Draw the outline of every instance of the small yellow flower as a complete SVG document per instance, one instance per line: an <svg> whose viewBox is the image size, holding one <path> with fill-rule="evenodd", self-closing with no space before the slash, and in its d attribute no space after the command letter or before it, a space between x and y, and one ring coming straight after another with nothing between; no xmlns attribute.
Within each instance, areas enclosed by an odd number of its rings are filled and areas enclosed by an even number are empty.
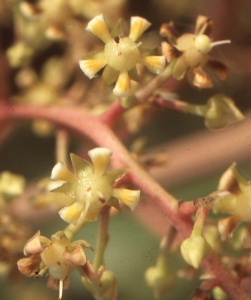
<svg viewBox="0 0 251 300"><path fill-rule="evenodd" d="M70 196L75 202L69 206L62 208L59 212L61 218L67 222L75 224L81 219L88 221L96 220L98 214L101 208L105 205L110 205L119 208L118 199L128 206L133 210L136 206L138 202L140 194L138 190L134 191L122 188L113 188L112 185L129 171L125 169L121 169L105 172L106 168L108 165L112 151L106 148L96 148L88 152L93 164L93 165L87 161L71 153L71 159L75 174L71 173L64 164L60 162L53 168L51 178L54 180L60 180L64 182L63 185L53 190L53 192L60 192Z"/></svg>
<svg viewBox="0 0 251 300"><path fill-rule="evenodd" d="M210 58L209 54L213 47L231 42L229 40L214 42L211 41L210 36L213 26L212 20L205 16L199 15L196 22L196 26L194 35L189 33L180 35L174 27L172 23L168 24L163 24L160 31L160 35L168 37L170 43L164 41L162 44L162 50L168 62L176 60L173 70L173 77L178 80L182 79L188 70L188 80L194 85L200 88L208 88L214 86L208 74L204 71L203 67L205 66L211 69L220 80L225 80L229 72L228 67L216 60Z"/></svg>
<svg viewBox="0 0 251 300"><path fill-rule="evenodd" d="M26 276L33 276L38 277L48 270L49 274L48 282L48 286L55 289L59 289L59 299L62 299L62 290L67 288L68 280L68 276L71 271L76 268L78 269L82 276L84 276L90 281L98 281L102 275L101 268L97 273L93 268L89 261L86 258L84 248L92 249L91 245L84 240L80 240L72 242L67 238L62 230L51 236L51 240L41 235L39 230L26 244L24 248L24 255L32 254L27 258L20 259L17 263L19 271Z"/></svg>
<svg viewBox="0 0 251 300"><path fill-rule="evenodd" d="M236 163L233 163L223 174L220 180L218 188L219 191L227 191L230 193L225 196L217 198L214 205L214 213L226 213L235 216L240 220L250 222L251 220L251 181L247 181L238 171L236 167Z"/></svg>
<svg viewBox="0 0 251 300"><path fill-rule="evenodd" d="M113 93L118 96L130 96L132 93L132 84L131 80L138 81L138 76L136 66L139 63L144 64L152 73L159 74L165 67L165 56L146 56L141 46L142 43L138 40L143 33L151 24L145 19L137 16L131 18L131 25L129 35L125 36L119 26L112 32L110 33L105 22L103 15L101 14L92 19L87 25L86 30L93 33L105 43L104 51L96 51L89 54L82 60L79 61L80 68L90 79L94 78L99 71L105 66L102 76L105 83L109 85L116 81L116 84Z"/></svg>

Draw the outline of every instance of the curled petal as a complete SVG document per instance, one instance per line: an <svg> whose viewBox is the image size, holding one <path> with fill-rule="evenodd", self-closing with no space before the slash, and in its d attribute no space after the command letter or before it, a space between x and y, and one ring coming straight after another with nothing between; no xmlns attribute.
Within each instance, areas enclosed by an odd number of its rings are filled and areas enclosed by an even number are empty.
<svg viewBox="0 0 251 300"><path fill-rule="evenodd" d="M41 237L40 235L40 231L38 230L36 234L30 239L28 241L25 245L24 249L24 253L25 255L30 254L38 254L42 253L44 249L50 245L51 241L45 237Z"/></svg>
<svg viewBox="0 0 251 300"><path fill-rule="evenodd" d="M18 260L17 264L19 271L23 274L27 276L33 276L38 269L41 262L41 259L39 254L35 254L37 255L33 255L27 258L25 258Z"/></svg>
<svg viewBox="0 0 251 300"><path fill-rule="evenodd" d="M155 74L159 74L164 70L165 64L165 57L163 56L148 56L143 59L144 66L145 65L149 71Z"/></svg>
<svg viewBox="0 0 251 300"><path fill-rule="evenodd" d="M111 36L108 29L102 13L91 20L87 25L86 30L91 32L97 36L99 38L105 43L109 41L111 38Z"/></svg>
<svg viewBox="0 0 251 300"><path fill-rule="evenodd" d="M206 62L206 66L212 70L217 77L221 80L225 80L229 74L230 71L228 67L224 64L219 61L215 60L209 59L207 63Z"/></svg>
<svg viewBox="0 0 251 300"><path fill-rule="evenodd" d="M193 85L198 87L201 88L209 88L213 86L213 84L209 76L201 67L196 67L198 68L193 68L194 77L193 81Z"/></svg>
<svg viewBox="0 0 251 300"><path fill-rule="evenodd" d="M233 194L237 196L243 191L244 191L246 186L248 185L248 181L241 175L237 169L236 164L237 163L232 163L231 165L222 175L219 182L217 190L222 190L222 191L226 190Z"/></svg>
<svg viewBox="0 0 251 300"><path fill-rule="evenodd" d="M121 97L126 96L130 96L131 94L131 86L129 76L127 72L125 71L120 73L114 89L113 88L113 93L117 96Z"/></svg>
<svg viewBox="0 0 251 300"><path fill-rule="evenodd" d="M71 243L71 245L75 246L80 245L84 248L86 248L92 251L94 251L93 247L90 245L92 244L90 244L84 240L77 240Z"/></svg>
<svg viewBox="0 0 251 300"><path fill-rule="evenodd" d="M93 166L87 161L76 155L72 153L70 155L73 167L74 170L76 175L77 175L79 179L81 179L87 176L93 172Z"/></svg>
<svg viewBox="0 0 251 300"><path fill-rule="evenodd" d="M81 69L87 77L91 78L89 79L95 78L97 73L106 65L106 61L104 60L79 60L79 65Z"/></svg>
<svg viewBox="0 0 251 300"><path fill-rule="evenodd" d="M165 57L167 61L167 62L171 62L173 59L178 58L181 54L181 52L173 46L170 44L164 41L163 43L162 41L162 53Z"/></svg>
<svg viewBox="0 0 251 300"><path fill-rule="evenodd" d="M99 281L102 275L104 270L104 266L102 264L98 271L95 271L91 263L87 260L85 265L82 268L84 275L89 282L94 282Z"/></svg>
<svg viewBox="0 0 251 300"><path fill-rule="evenodd" d="M170 23L163 23L160 28L160 35L164 37L167 37L169 41L171 41L174 45L176 41L176 40L180 35L180 33L175 27L173 22L168 22Z"/></svg>
<svg viewBox="0 0 251 300"><path fill-rule="evenodd" d="M197 18L196 22L195 31L195 35L203 34L210 35L213 29L213 27L214 25L212 20L208 17L203 15L199 15Z"/></svg>
<svg viewBox="0 0 251 300"><path fill-rule="evenodd" d="M235 215L226 218L220 219L218 222L218 230L221 236L222 240L226 240L227 238L231 238L233 234L234 229L236 228L240 221L239 217Z"/></svg>
<svg viewBox="0 0 251 300"><path fill-rule="evenodd" d="M65 221L69 223L71 223L76 224L84 208L82 204L78 202L76 202L70 206L62 208L59 212L60 217Z"/></svg>
<svg viewBox="0 0 251 300"><path fill-rule="evenodd" d="M112 152L111 150L106 148L98 147L99 148L95 148L89 151L88 154L92 161L94 168L94 173L99 175L102 176L110 160L111 154L112 156Z"/></svg>
<svg viewBox="0 0 251 300"><path fill-rule="evenodd" d="M86 262L86 256L84 251L80 244L75 247L74 246L72 250L70 246L66 247L66 248L63 254L64 258L65 258L69 261L75 265L78 265L83 266Z"/></svg>
<svg viewBox="0 0 251 300"><path fill-rule="evenodd" d="M52 170L51 175L51 179L54 180L71 181L71 182L74 181L75 177L67 168L65 164L61 162L58 162L54 167Z"/></svg>
<svg viewBox="0 0 251 300"><path fill-rule="evenodd" d="M117 198L125 204L130 207L131 210L134 210L137 205L138 202L140 197L140 191L136 190L137 191L133 191L128 189L117 188L119 189L113 189L112 194L113 197Z"/></svg>

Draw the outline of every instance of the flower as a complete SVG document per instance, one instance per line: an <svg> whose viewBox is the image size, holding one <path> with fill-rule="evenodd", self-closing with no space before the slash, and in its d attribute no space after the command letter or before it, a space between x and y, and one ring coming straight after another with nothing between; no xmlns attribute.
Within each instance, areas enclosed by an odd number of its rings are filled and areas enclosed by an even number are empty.
<svg viewBox="0 0 251 300"><path fill-rule="evenodd" d="M210 58L209 54L213 47L231 42L228 40L215 42L211 42L210 35L213 27L213 23L211 19L205 16L199 15L196 21L196 25L194 34L187 33L180 35L174 27L172 23L162 25L160 32L161 35L168 37L169 43L165 41L162 44L162 51L168 62L176 60L173 69L173 77L178 80L182 79L188 70L188 80L194 85L200 88L208 88L214 86L208 74L204 71L203 67L205 66L211 69L220 80L225 80L229 72L228 66L216 60Z"/></svg>
<svg viewBox="0 0 251 300"><path fill-rule="evenodd" d="M101 208L106 205L110 205L119 208L118 199L128 206L133 210L136 206L138 202L140 194L138 190L134 191L122 188L113 188L112 185L129 171L125 169L114 170L104 173L109 162L112 151L106 148L95 148L88 152L93 164L92 165L87 161L71 153L71 159L75 174L71 173L64 164L60 162L53 168L51 178L55 180L60 180L64 182L63 185L53 190L53 192L60 192L70 196L75 202L69 206L62 208L59 212L61 218L67 222L75 224L81 219L87 221L91 221L96 220L98 214Z"/></svg>
<svg viewBox="0 0 251 300"><path fill-rule="evenodd" d="M95 51L89 54L83 59L79 61L80 68L90 79L94 78L99 71L105 66L102 76L105 83L109 85L116 81L116 84L113 93L118 96L130 96L132 93L132 81L130 80L138 81L138 76L136 66L139 63L143 64L153 73L158 74L165 68L165 56L146 56L145 50L143 54L142 43L137 40L150 25L150 23L145 19L137 16L131 17L131 25L129 35L125 37L119 25L110 33L105 22L103 15L101 14L92 19L87 25L86 30L93 33L105 43L104 51Z"/></svg>
<svg viewBox="0 0 251 300"><path fill-rule="evenodd" d="M76 268L80 271L81 275L86 277L91 282L99 280L102 274L102 268L97 272L95 271L90 263L86 258L84 248L92 249L91 245L84 240L80 240L72 242L69 240L63 231L59 231L51 236L51 240L41 235L39 230L25 245L24 250L24 255L31 254L28 258L22 258L17 263L19 271L26 276L33 276L37 277L40 276L48 270L49 274L48 282L48 286L55 289L59 289L59 299L62 299L62 290L67 288L69 280L68 276L71 271Z"/></svg>
<svg viewBox="0 0 251 300"><path fill-rule="evenodd" d="M215 199L214 210L215 213L224 213L232 215L238 218L242 221L251 222L251 209L250 211L251 203L251 181L247 181L238 171L236 167L236 163L234 163L222 174L218 187L218 191L226 191L230 192L226 195L219 197Z"/></svg>

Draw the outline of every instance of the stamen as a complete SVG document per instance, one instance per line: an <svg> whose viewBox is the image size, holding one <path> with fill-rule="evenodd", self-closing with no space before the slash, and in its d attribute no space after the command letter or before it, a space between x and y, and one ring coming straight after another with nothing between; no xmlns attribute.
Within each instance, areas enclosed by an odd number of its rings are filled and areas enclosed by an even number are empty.
<svg viewBox="0 0 251 300"><path fill-rule="evenodd" d="M59 295L58 300L61 300L62 299L63 287L63 280L60 280L59 283Z"/></svg>
<svg viewBox="0 0 251 300"><path fill-rule="evenodd" d="M208 23L211 19L209 17L207 20L200 30L197 35L204 34L205 30L207 29Z"/></svg>
<svg viewBox="0 0 251 300"><path fill-rule="evenodd" d="M142 43L143 42L140 42L138 43L134 46L131 47L131 50L133 50L139 47Z"/></svg>
<svg viewBox="0 0 251 300"><path fill-rule="evenodd" d="M225 40L221 41L218 41L210 43L210 46L213 47L220 45L226 44L230 44L231 42L231 40Z"/></svg>

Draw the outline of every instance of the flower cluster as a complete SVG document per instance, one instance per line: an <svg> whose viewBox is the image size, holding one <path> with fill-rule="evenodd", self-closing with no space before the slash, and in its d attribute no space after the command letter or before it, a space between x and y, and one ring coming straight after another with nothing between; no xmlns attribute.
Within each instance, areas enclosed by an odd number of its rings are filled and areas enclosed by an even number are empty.
<svg viewBox="0 0 251 300"><path fill-rule="evenodd" d="M119 204L118 199L133 210L136 206L138 202L140 193L138 190L134 191L122 188L113 188L113 184L128 172L128 170L124 169L113 170L105 173L112 151L106 148L96 148L88 152L93 164L93 165L87 161L71 153L71 159L75 174L71 173L64 164L60 162L53 168L51 178L54 180L58 180L65 183L59 187L53 190L53 192L59 192L69 196L74 203L61 209L59 212L61 218L67 222L75 224L81 219L87 221L91 221L96 220L98 214L101 208L106 205L110 205L119 208Z"/></svg>
<svg viewBox="0 0 251 300"><path fill-rule="evenodd" d="M116 84L113 93L118 96L130 96L132 93L132 81L138 81L138 76L136 66L138 63L143 64L153 73L158 74L165 68L165 60L164 56L147 56L148 51L142 48L141 43L139 39L142 34L150 25L150 24L147 20L140 17L131 17L131 25L129 35L127 36L123 33L120 26L116 26L114 30L110 33L105 22L103 15L102 14L92 19L87 25L86 29L94 34L104 42L105 44L104 50L92 52L79 61L80 68L90 79L94 78L101 69L105 67L102 76L102 78L107 85L109 85L116 81Z"/></svg>
<svg viewBox="0 0 251 300"><path fill-rule="evenodd" d="M42 275L47 271L49 272L48 282L48 286L55 289L59 289L59 299L62 299L62 290L68 287L69 279L68 275L74 268L78 269L81 275L86 277L91 282L99 280L102 274L102 268L97 273L93 268L93 267L87 259L84 250L84 248L92 249L91 245L84 240L80 240L72 242L68 239L64 232L60 231L51 236L51 240L41 235L39 230L26 244L24 248L24 254L26 255L31 254L28 258L23 258L18 261L18 268L21 273L27 276L33 276L38 277Z"/></svg>
<svg viewBox="0 0 251 300"><path fill-rule="evenodd" d="M180 35L178 31L174 27L172 23L168 24L163 24L160 31L160 34L168 38L169 42L164 41L162 44L162 50L168 62L175 60L173 71L173 78L181 80L188 71L188 80L195 86L202 88L208 88L214 86L209 76L202 67L207 67L212 70L217 77L222 80L225 80L229 72L228 66L216 60L210 58L209 54L213 47L231 42L229 40L214 42L211 41L210 36L213 28L213 24L212 20L205 16L199 15L196 22L196 25L194 34L187 33Z"/></svg>

